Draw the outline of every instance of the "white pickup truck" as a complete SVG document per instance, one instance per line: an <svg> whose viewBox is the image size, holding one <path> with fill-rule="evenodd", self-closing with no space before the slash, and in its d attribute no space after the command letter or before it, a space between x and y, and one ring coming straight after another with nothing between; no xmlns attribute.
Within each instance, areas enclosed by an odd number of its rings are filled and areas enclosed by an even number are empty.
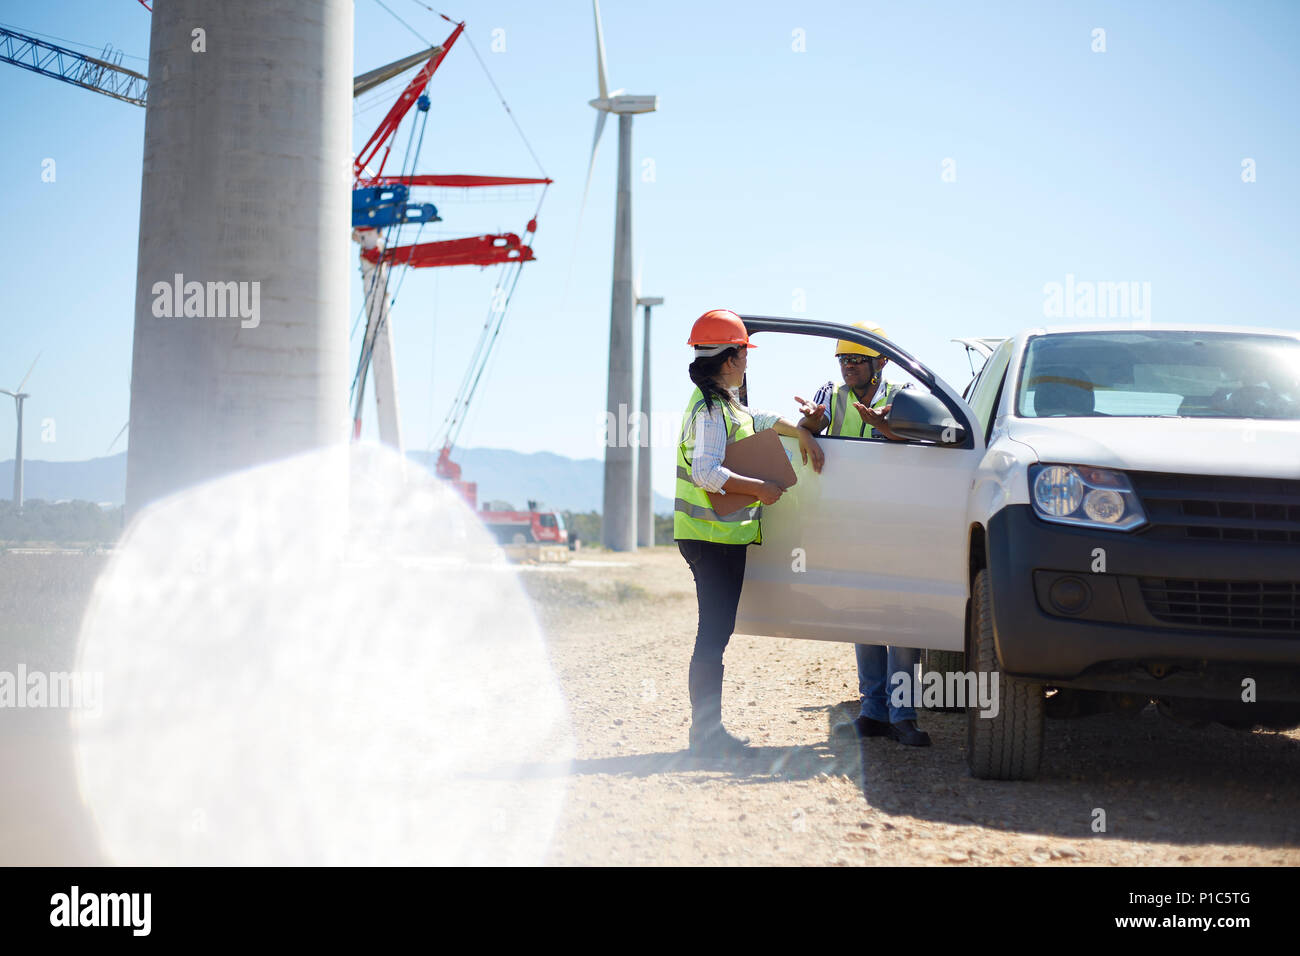
<svg viewBox="0 0 1300 956"><path fill-rule="evenodd" d="M1225 328L1136 328L1120 325L1028 330L997 345L963 396L889 341L843 324L743 315L750 332L853 339L881 352L916 381L896 395L887 420L904 441L823 437L825 468L817 475L793 454L799 482L763 514L763 543L749 552L737 633L919 647L969 680L996 675L1000 699L995 709L967 706L969 767L976 777L1029 780L1039 769L1044 717L1142 708L1152 701L1177 719L1280 728L1300 725L1300 336L1290 332Z"/></svg>

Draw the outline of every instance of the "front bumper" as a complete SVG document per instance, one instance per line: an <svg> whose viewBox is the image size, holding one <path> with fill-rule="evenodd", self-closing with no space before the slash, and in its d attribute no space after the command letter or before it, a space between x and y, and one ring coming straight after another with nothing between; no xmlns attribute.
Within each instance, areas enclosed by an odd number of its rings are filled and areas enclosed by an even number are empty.
<svg viewBox="0 0 1300 956"><path fill-rule="evenodd" d="M1300 586L1300 547L1253 542L1173 541L1137 532L1109 532L1051 524L1036 517L1028 504L1000 510L989 522L987 537L996 646L1003 671L1009 675L1039 679L1062 687L1240 700L1246 678L1254 682L1259 700L1300 701L1300 633L1291 617L1254 627L1242 613L1231 619L1179 614L1192 604L1159 604L1152 581L1198 583L1212 601L1221 582L1246 582L1235 586L1268 590L1268 613L1277 613L1276 592ZM1081 593L1088 597L1083 608L1064 611L1052 593ZM1053 592L1053 585L1065 578L1068 590Z"/></svg>

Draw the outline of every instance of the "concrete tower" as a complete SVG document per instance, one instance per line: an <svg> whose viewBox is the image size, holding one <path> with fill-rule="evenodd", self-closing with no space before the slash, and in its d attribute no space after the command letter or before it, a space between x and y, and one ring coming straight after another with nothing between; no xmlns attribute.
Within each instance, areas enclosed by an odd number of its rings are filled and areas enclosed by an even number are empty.
<svg viewBox="0 0 1300 956"><path fill-rule="evenodd" d="M637 459L637 547L649 547L655 544L655 524L653 510L652 470L651 466L653 435L651 408L651 308L664 303L663 297L642 297L638 295L635 303L643 307L643 339L641 381L641 433L639 437Z"/></svg>
<svg viewBox="0 0 1300 956"><path fill-rule="evenodd" d="M634 451L621 424L633 415L633 331L631 167L632 115L619 115L619 155L609 347L606 410L613 413L615 440L606 444L602 513L602 545L611 550L626 551L635 549L635 497Z"/></svg>
<svg viewBox="0 0 1300 956"><path fill-rule="evenodd" d="M225 473L346 440L350 209L353 4L350 0L154 0L142 185L126 499L128 515L161 496Z"/></svg>

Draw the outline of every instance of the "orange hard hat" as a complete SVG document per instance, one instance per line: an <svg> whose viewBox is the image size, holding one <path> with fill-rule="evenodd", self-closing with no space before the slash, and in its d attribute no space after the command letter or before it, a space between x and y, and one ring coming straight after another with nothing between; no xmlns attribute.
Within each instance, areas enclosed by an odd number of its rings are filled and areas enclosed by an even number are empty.
<svg viewBox="0 0 1300 956"><path fill-rule="evenodd" d="M756 347L749 339L747 330L739 315L730 310L716 309L706 312L697 319L692 328L687 344L696 347L697 354L716 354L726 348L737 346L751 348Z"/></svg>

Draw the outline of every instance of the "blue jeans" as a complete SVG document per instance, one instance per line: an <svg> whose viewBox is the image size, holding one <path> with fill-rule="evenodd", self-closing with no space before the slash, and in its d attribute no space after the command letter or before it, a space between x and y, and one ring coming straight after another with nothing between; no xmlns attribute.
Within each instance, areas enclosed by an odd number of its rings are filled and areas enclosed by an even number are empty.
<svg viewBox="0 0 1300 956"><path fill-rule="evenodd" d="M917 716L915 708L911 706L899 708L892 706L891 695L898 682L890 684L889 677L900 672L905 673L910 686L915 666L920 660L921 653L919 649L891 646L855 644L861 706L860 715L874 720L895 723L905 720L915 720Z"/></svg>

